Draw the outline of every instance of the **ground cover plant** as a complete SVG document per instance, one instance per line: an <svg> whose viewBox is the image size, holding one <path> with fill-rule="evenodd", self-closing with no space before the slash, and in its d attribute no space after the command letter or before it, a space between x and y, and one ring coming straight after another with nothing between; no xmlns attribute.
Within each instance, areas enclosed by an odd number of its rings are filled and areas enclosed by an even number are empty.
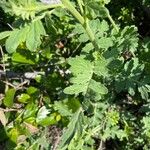
<svg viewBox="0 0 150 150"><path fill-rule="evenodd" d="M0 3L0 100L0 149L5 150L109 150L150 150L150 47L150 2L147 0L136 0L132 1L122 0L55 0L1 0Z"/></svg>

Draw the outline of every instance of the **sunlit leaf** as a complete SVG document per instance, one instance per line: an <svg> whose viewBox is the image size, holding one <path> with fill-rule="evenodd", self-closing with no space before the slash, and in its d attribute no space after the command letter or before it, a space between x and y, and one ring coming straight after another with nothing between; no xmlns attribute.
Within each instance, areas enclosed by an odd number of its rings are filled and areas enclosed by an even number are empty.
<svg viewBox="0 0 150 150"><path fill-rule="evenodd" d="M8 91L6 93L5 97L3 101L5 106L10 107L12 107L14 102L14 98L16 91L15 89L8 89Z"/></svg>

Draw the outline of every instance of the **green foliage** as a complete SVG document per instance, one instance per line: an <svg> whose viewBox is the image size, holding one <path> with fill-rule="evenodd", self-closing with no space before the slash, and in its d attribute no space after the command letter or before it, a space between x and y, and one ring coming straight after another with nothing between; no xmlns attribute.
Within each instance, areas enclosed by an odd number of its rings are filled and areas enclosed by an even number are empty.
<svg viewBox="0 0 150 150"><path fill-rule="evenodd" d="M78 127L79 129L78 122L80 121L79 118L81 114L81 110L79 109L72 117L70 123L68 124L68 128L67 129L63 135L58 149L63 149L64 147L65 146L69 144L73 136L78 132L79 132L78 129L79 131Z"/></svg>
<svg viewBox="0 0 150 150"><path fill-rule="evenodd" d="M49 125L56 124L58 120L59 121L61 119L60 116L55 113L54 113L50 115L48 114L50 114L50 110L46 109L46 107L44 106L40 108L37 114L36 121L39 125L48 126Z"/></svg>
<svg viewBox="0 0 150 150"><path fill-rule="evenodd" d="M64 92L67 94L78 94L82 92L84 96L89 91L87 90L91 90L100 95L105 94L107 94L107 88L103 85L100 83L99 83L92 79L92 77L94 73L100 76L103 75L105 76L107 72L107 68L105 68L105 62L102 61L104 60L98 61L98 60L93 63L81 57L75 57L77 58L73 58L68 62L71 66L70 70L75 77L71 78L71 83L74 84L70 86L65 89Z"/></svg>
<svg viewBox="0 0 150 150"><path fill-rule="evenodd" d="M149 58L150 54L149 29L145 34L145 29L141 30L141 26L145 23L145 15L149 18L148 1L129 1L91 0L79 0L75 1L63 0L57 3L49 4L48 1L28 0L2 0L0 4L2 16L0 18L0 22L2 27L0 35L0 94L0 136L0 149L31 150L37 149L80 150L113 149L133 150L137 149L150 150L150 129L149 125L150 121L150 62Z"/></svg>
<svg viewBox="0 0 150 150"><path fill-rule="evenodd" d="M0 40L1 40L9 36L11 32L9 31L3 31L5 32L1 32L0 35Z"/></svg>
<svg viewBox="0 0 150 150"><path fill-rule="evenodd" d="M10 53L11 53L15 52L19 45L25 42L26 44L26 46L29 50L34 51L38 48L37 47L41 44L41 35L46 35L45 30L41 22L41 21L38 20L31 23L20 29L14 29L11 33L7 31L1 33L2 39L8 36L9 36L6 41L6 50Z"/></svg>
<svg viewBox="0 0 150 150"><path fill-rule="evenodd" d="M56 5L52 5L46 6L41 3L40 3L35 0L25 0L21 1L17 0L10 0L7 2L6 0L2 0L0 3L1 7L3 8L5 12L10 14L11 15L15 15L16 17L20 17L24 20L28 20L32 19L32 20L39 17L42 18L45 16L41 16L40 12L43 11L47 11L47 9L52 8L56 7L54 6Z"/></svg>
<svg viewBox="0 0 150 150"><path fill-rule="evenodd" d="M14 89L8 89L8 92L7 90L3 103L4 101L4 105L8 107L12 107L13 105L14 98L16 90Z"/></svg>
<svg viewBox="0 0 150 150"><path fill-rule="evenodd" d="M12 61L16 63L28 64L33 65L36 63L36 55L30 53L30 51L23 49L19 49L18 52L14 52L12 56Z"/></svg>

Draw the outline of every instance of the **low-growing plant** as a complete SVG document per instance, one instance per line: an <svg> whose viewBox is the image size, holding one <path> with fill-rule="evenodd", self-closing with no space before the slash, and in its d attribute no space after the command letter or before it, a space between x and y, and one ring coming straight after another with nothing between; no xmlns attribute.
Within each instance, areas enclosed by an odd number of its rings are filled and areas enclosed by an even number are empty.
<svg viewBox="0 0 150 150"><path fill-rule="evenodd" d="M0 117L1 127L0 132L1 136L0 141L0 149L31 150L40 150L44 149L61 150L100 150L105 149L112 150L134 150L139 149L148 150L150 146L150 129L149 125L150 119L150 99L149 95L150 91L150 62L149 58L150 54L149 49L150 44L147 32L141 33L138 26L139 20L134 10L145 7L146 8L150 4L146 1L137 2L137 8L135 2L130 5L123 5L118 2L108 0L78 0L74 1L68 0L21 0L1 0L0 4L3 24L0 35L0 50L1 54L0 67ZM118 7L114 7L118 3ZM125 0L124 3L129 3ZM139 13L140 16L144 13Z"/></svg>

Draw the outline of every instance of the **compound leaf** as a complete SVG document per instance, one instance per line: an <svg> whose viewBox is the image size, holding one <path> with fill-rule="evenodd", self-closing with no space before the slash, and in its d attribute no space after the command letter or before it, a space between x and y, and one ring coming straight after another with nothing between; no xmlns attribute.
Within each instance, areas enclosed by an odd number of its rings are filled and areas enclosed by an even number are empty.
<svg viewBox="0 0 150 150"><path fill-rule="evenodd" d="M106 64L105 66L103 61L101 64L101 60L94 63L95 62L90 62L90 61L85 59L81 56L76 56L78 57L69 59L69 64L71 65L70 70L72 72L73 76L70 80L70 82L73 84L63 90L67 94L76 94L83 93L84 96L87 93L88 89L92 89L95 93L96 92L103 94L106 94L107 92L106 87L105 87L93 80L92 79L94 73L99 76L102 76L106 74L107 72ZM99 85L95 88L93 85L94 82L97 85Z"/></svg>

